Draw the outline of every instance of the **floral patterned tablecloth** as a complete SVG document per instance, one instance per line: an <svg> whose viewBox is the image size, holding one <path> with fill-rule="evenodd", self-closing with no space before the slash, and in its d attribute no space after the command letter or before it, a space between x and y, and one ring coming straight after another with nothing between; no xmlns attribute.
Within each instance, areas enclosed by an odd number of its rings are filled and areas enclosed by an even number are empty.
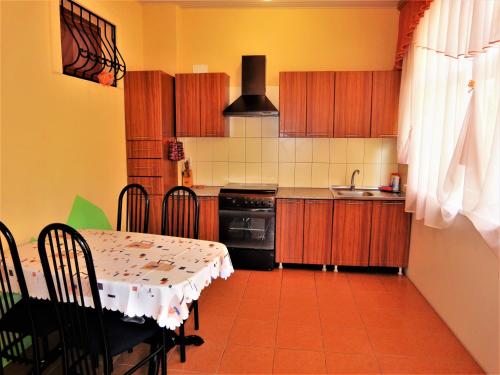
<svg viewBox="0 0 500 375"><path fill-rule="evenodd" d="M221 243L166 236L105 230L80 230L91 250L97 277L102 306L113 311L117 310L129 316L145 316L155 318L160 326L175 329L189 316L188 305L192 300L198 299L202 290L218 277L227 278L234 272L227 248ZM32 297L44 299L49 298L36 243L32 243L18 247L29 292ZM14 272L8 270L12 277Z"/></svg>

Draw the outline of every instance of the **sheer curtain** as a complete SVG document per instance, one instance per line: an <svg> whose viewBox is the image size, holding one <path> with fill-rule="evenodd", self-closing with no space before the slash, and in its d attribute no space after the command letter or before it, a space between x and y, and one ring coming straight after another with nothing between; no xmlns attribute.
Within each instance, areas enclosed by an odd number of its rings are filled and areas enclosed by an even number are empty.
<svg viewBox="0 0 500 375"><path fill-rule="evenodd" d="M500 1L490 0L435 0L425 14L415 31L413 40L403 64L399 114L398 161L408 165L407 195L406 206L408 211L414 212L417 220L424 220L425 225L441 228L451 224L458 213L468 217L492 249L499 255L500 249L500 38Z"/></svg>

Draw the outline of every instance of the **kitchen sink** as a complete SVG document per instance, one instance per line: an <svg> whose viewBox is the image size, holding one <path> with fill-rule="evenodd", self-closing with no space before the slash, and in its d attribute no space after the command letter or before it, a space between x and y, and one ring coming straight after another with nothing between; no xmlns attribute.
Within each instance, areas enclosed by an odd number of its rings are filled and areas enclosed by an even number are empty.
<svg viewBox="0 0 500 375"><path fill-rule="evenodd" d="M369 197L374 196L374 194L368 191L359 191L353 190L355 191L347 190L340 190L342 191L337 191L336 194L347 197Z"/></svg>

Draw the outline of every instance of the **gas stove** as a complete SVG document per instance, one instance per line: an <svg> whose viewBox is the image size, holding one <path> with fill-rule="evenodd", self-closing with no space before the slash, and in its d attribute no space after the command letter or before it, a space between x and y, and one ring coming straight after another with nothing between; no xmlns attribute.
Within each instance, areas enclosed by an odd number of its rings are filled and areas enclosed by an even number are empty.
<svg viewBox="0 0 500 375"><path fill-rule="evenodd" d="M277 185L269 184L229 184L221 188L219 196L219 209L248 209L271 210L275 210L275 198L277 190Z"/></svg>

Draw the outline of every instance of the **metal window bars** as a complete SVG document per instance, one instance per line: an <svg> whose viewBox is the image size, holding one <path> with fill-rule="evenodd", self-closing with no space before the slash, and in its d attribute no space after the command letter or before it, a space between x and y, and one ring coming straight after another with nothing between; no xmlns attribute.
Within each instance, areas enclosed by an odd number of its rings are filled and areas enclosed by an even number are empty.
<svg viewBox="0 0 500 375"><path fill-rule="evenodd" d="M116 33L115 26L101 17L83 7L71 0L60 0L61 42L63 66L63 73L72 76L106 85L116 86L118 80L124 77L126 70L125 62L116 45Z"/></svg>

